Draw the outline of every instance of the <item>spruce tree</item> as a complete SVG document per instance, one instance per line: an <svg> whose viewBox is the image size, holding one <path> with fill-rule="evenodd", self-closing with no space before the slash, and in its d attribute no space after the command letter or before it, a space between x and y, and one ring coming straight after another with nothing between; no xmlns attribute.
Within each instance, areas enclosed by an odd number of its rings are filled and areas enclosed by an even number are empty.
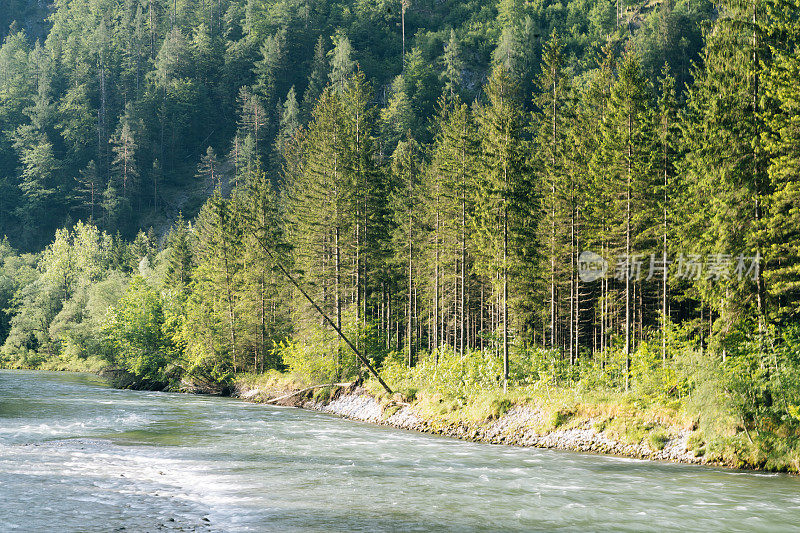
<svg viewBox="0 0 800 533"><path fill-rule="evenodd" d="M330 70L329 77L335 91L340 94L344 92L351 77L355 69L355 62L352 58L353 50L350 41L346 35L342 33L337 33L333 38L333 48L328 54L330 61Z"/></svg>
<svg viewBox="0 0 800 533"><path fill-rule="evenodd" d="M683 137L686 153L681 174L685 185L680 216L683 249L702 256L720 257L734 263L737 257L764 257L764 247L762 231L769 197L768 154L764 146L763 135L767 130L763 105L764 97L761 77L762 61L766 61L761 24L764 11L760 10L761 2L723 4L723 13L707 36L701 62L694 73L695 82L689 91L683 128ZM756 314L762 331L766 309L764 284L760 269L755 276L737 276L734 271L736 264L732 264L728 276L718 279L702 275L692 282L714 314L715 329L724 337L733 326Z"/></svg>
<svg viewBox="0 0 800 533"><path fill-rule="evenodd" d="M607 184L614 196L612 200L616 216L611 221L612 238L618 243L620 254L617 269L618 276L624 285L624 348L626 356L625 377L625 389L630 387L630 365L634 327L635 301L633 297L634 284L640 280L640 272L636 266L639 254L650 250L647 246L652 244L653 228L657 226L659 218L653 205L653 191L658 190L653 171L654 155L658 153L655 143L652 116L649 108L650 92L647 81L643 75L637 53L629 48L623 57L618 72L618 77L611 89L608 115L603 125L603 150L609 178Z"/></svg>
<svg viewBox="0 0 800 533"><path fill-rule="evenodd" d="M261 59L255 63L254 70L256 81L254 88L255 93L259 95L266 109L271 109L279 96L277 92L279 84L285 75L286 59L286 48L285 35L282 30L266 38L260 50Z"/></svg>
<svg viewBox="0 0 800 533"><path fill-rule="evenodd" d="M395 233L393 237L396 261L404 273L406 291L405 292L407 354L407 364L409 368L414 366L420 341L417 336L418 305L420 258L419 242L421 230L420 225L420 170L420 146L413 140L399 142L392 156L391 168L396 187L391 199L391 208L394 215Z"/></svg>
<svg viewBox="0 0 800 533"><path fill-rule="evenodd" d="M279 157L276 162L281 160L288 148L287 145L297 133L300 127L300 111L294 86L292 86L287 94L286 99L281 108L278 134L276 135L275 148L276 152Z"/></svg>
<svg viewBox="0 0 800 533"><path fill-rule="evenodd" d="M302 114L306 122L311 117L312 111L328 82L328 73L329 69L328 65L324 39L321 35L317 41L315 46L307 85L302 97Z"/></svg>
<svg viewBox="0 0 800 533"><path fill-rule="evenodd" d="M536 111L534 116L538 132L536 146L541 176L543 207L538 241L545 245L547 252L543 257L547 263L542 265L541 272L549 272L545 282L549 287L549 307L545 321L549 334L549 347L557 346L556 333L558 318L558 289L560 274L557 270L563 257L565 248L563 231L571 217L573 207L565 201L569 191L567 154L574 151L575 146L569 144L569 129L574 126L571 87L565 63L564 50L558 35L554 33L546 45L543 53L541 73L536 81L537 90L534 97Z"/></svg>
<svg viewBox="0 0 800 533"><path fill-rule="evenodd" d="M221 188L221 172L217 158L216 153L213 148L209 146L199 162L195 176L207 187L214 188Z"/></svg>
<svg viewBox="0 0 800 533"><path fill-rule="evenodd" d="M136 159L138 147L133 130L131 126L131 121L126 117L122 117L116 133L112 137L110 141L114 155L111 163L115 178L121 187L123 197L129 198L137 188L139 175L138 166Z"/></svg>
<svg viewBox="0 0 800 533"><path fill-rule="evenodd" d="M469 344L467 324L469 317L468 300L473 284L474 245L472 241L474 213L479 162L479 143L473 116L468 107L456 96L451 100L444 94L440 100L434 126L436 133L432 150L431 163L426 171L429 208L427 218L432 240L428 246L432 299L434 303L434 320L433 329L437 347L446 336L447 325L452 324L453 348L462 354ZM450 297L444 300L443 296L450 287Z"/></svg>
<svg viewBox="0 0 800 533"><path fill-rule="evenodd" d="M444 93L451 99L458 95L462 85L462 72L464 68L461 47L456 35L455 30L451 29L449 39L445 46L444 53L444 68L441 74L444 84Z"/></svg>
<svg viewBox="0 0 800 533"><path fill-rule="evenodd" d="M494 68L485 90L489 103L482 112L479 123L479 132L482 140L481 149L480 191L476 208L476 224L481 246L480 266L484 273L498 280L502 331L503 377L504 389L508 386L510 332L509 289L529 274L532 260L533 230L537 216L535 209L535 193L527 159L528 142L525 138L522 108L516 86L508 70L501 64Z"/></svg>
<svg viewBox="0 0 800 533"><path fill-rule="evenodd" d="M769 199L769 211L765 213L764 236L768 248L764 275L773 303L769 316L786 325L800 314L800 288L797 283L800 261L800 176L797 171L800 165L800 87L797 82L800 77L800 58L797 53L800 40L800 4L795 1L771 6L771 21L766 30L771 37L772 63L762 63L763 90L770 104L763 112L765 124L768 129L765 133L765 148L770 157L768 170L771 192Z"/></svg>

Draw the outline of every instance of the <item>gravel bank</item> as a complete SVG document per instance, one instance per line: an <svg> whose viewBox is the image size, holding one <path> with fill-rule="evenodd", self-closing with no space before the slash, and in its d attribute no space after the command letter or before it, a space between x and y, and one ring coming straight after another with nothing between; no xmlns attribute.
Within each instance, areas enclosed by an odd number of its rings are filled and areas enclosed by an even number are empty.
<svg viewBox="0 0 800 533"><path fill-rule="evenodd" d="M516 406L497 419L478 423L445 423L439 420L428 420L419 415L411 406L401 405L386 409L363 388L338 390L327 403L315 401L308 395L297 397L291 402L280 403L332 414L350 419L385 425L466 440L496 444L568 450L646 459L698 464L705 464L704 457L697 457L686 447L691 431L682 429L670 432L663 449L653 449L646 440L638 444L628 444L614 439L604 432L595 429L595 419L584 420L579 427L559 428L542 434L533 429L546 426L543 413L529 406ZM270 397L278 397L273 391L237 389L235 396L252 401L263 401Z"/></svg>

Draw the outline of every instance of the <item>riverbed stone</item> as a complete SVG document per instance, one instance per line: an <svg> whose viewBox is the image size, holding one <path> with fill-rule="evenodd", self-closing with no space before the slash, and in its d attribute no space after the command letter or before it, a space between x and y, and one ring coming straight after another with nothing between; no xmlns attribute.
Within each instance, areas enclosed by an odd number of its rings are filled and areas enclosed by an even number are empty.
<svg viewBox="0 0 800 533"><path fill-rule="evenodd" d="M548 426L545 413L533 406L515 406L497 419L474 425L467 422L445 423L440 420L425 419L409 405L402 405L397 409L398 402L389 402L385 407L366 390L360 388L342 390L326 403L308 399L300 403L301 407L337 415L346 418L467 440L499 444L569 450L625 456L637 458L689 463L705 463L704 456L696 457L687 446L691 428L673 428L668 432L669 436L662 450L654 450L645 442L633 444L617 441L605 433L594 429L600 420L588 419L576 427L558 428L542 434L536 432L534 428ZM278 396L278 392L239 388L236 392L240 398L251 401ZM394 409L391 413L386 409Z"/></svg>

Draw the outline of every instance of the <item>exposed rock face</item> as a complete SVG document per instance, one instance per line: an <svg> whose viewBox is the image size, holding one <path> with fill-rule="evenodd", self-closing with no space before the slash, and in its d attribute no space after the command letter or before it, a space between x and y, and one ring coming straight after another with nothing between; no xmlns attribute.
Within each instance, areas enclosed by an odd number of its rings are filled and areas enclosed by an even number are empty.
<svg viewBox="0 0 800 533"><path fill-rule="evenodd" d="M615 455L637 458L701 464L705 462L703 457L696 457L686 446L691 431L684 429L676 430L669 435L663 449L657 451L645 443L629 444L613 439L607 434L594 428L594 419L586 420L581 426L553 430L543 434L537 432L534 428L543 427L545 414L534 407L526 406L514 407L498 419L479 423L460 422L450 423L422 418L411 406L399 405L397 410L391 414L363 388L352 390L343 390L338 394L334 394L329 402L318 402L308 398L299 398L295 405L352 419L472 441L498 444L559 449ZM239 390L239 397L246 399L264 398L263 391Z"/></svg>
<svg viewBox="0 0 800 533"><path fill-rule="evenodd" d="M375 399L370 396L361 394L348 394L340 397L327 404L314 404L313 408L325 412L334 414L352 419L376 423L382 423L383 408Z"/></svg>

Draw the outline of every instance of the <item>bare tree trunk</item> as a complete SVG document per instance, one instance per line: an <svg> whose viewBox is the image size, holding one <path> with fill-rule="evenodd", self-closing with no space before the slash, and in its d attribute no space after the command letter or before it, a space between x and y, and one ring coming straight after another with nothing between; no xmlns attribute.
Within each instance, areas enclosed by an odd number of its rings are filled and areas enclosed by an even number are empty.
<svg viewBox="0 0 800 533"><path fill-rule="evenodd" d="M579 356L579 345L580 333L579 329L580 325L580 280L578 276L575 276L575 305L574 328L574 359L573 364L577 363L577 360ZM575 247L573 255L574 264L577 265L579 250L580 250L579 241L579 224L580 208L576 206L575 213L575 227L574 231L575 235Z"/></svg>
<svg viewBox="0 0 800 533"><path fill-rule="evenodd" d="M460 340L459 351L462 358L464 354L465 334L465 282L466 246L466 203L465 192L462 184L461 213L461 238L460 291L460 315L459 319L460 329Z"/></svg>
<svg viewBox="0 0 800 533"><path fill-rule="evenodd" d="M504 200L503 227L503 371L504 393L508 390L509 365L508 352L508 268L507 264L508 256L508 202ZM506 172L506 181L507 179L507 169Z"/></svg>
<svg viewBox="0 0 800 533"><path fill-rule="evenodd" d="M570 196L571 213L570 214L570 305L570 314L567 322L569 329L569 361L571 366L574 365L574 347L573 318L575 315L575 287L576 289L575 274L576 267L575 262L575 219L574 196L574 191L571 191Z"/></svg>
<svg viewBox="0 0 800 533"><path fill-rule="evenodd" d="M662 365L666 368L666 327L669 320L667 306L667 243L668 221L668 211L667 207L668 197L668 141L669 123L665 121L664 128L663 155L663 183L664 187L663 196L663 227L662 258L662 300L661 304L662 324L662 333L661 337L662 345Z"/></svg>
<svg viewBox="0 0 800 533"><path fill-rule="evenodd" d="M435 278L434 283L434 337L435 363L438 364L438 350L441 342L440 338L441 334L440 313L440 275L439 271L440 267L440 239L439 235L440 229L439 189L439 184L437 179L436 219L435 227L435 263L434 274Z"/></svg>
<svg viewBox="0 0 800 533"><path fill-rule="evenodd" d="M409 225L408 234L408 321L408 367L411 368L414 364L414 312L413 261L413 240L412 221L411 206L409 206L408 221Z"/></svg>
<svg viewBox="0 0 800 533"><path fill-rule="evenodd" d="M626 205L626 252L627 270L625 277L625 353L626 357L625 372L625 391L629 390L630 382L630 374L631 356L630 352L631 344L631 297L630 293L631 287L630 277L631 271L630 267L631 239L631 195L632 173L632 118L629 113L628 120L628 143Z"/></svg>
<svg viewBox="0 0 800 533"><path fill-rule="evenodd" d="M236 372L237 368L236 330L235 326L236 318L232 286L232 281L230 273L230 268L227 247L227 245L223 251L223 256L225 272L227 302L228 306L230 338L231 338L231 351L232 355L234 372Z"/></svg>
<svg viewBox="0 0 800 533"><path fill-rule="evenodd" d="M260 372L264 373L264 364L266 356L266 296L265 279L263 270L262 269L260 279L260 355L259 360Z"/></svg>
<svg viewBox="0 0 800 533"><path fill-rule="evenodd" d="M335 280L334 295L336 311L336 320L337 328L342 329L342 313L341 290L341 259L340 236L340 228L338 222L338 206L337 209L337 223L335 229ZM335 365L337 373L340 372L341 358L341 343L337 340L336 360Z"/></svg>

